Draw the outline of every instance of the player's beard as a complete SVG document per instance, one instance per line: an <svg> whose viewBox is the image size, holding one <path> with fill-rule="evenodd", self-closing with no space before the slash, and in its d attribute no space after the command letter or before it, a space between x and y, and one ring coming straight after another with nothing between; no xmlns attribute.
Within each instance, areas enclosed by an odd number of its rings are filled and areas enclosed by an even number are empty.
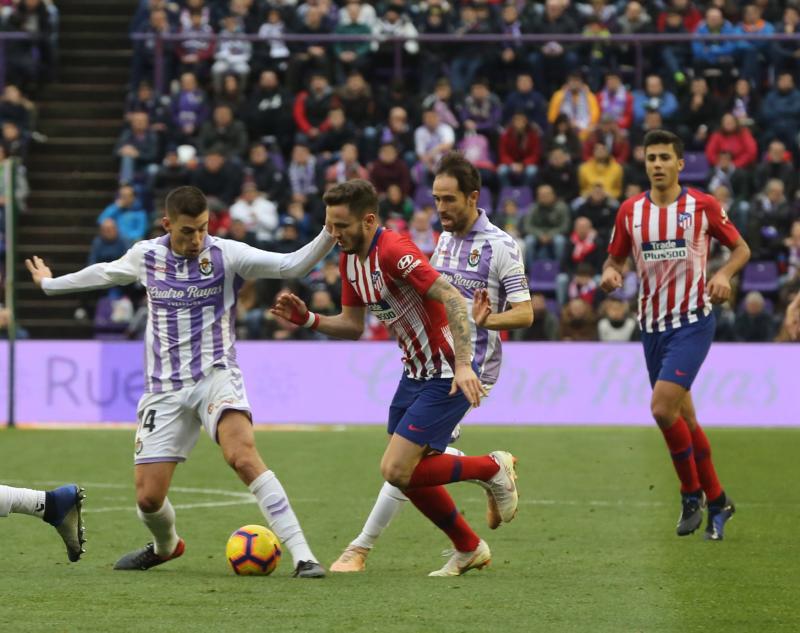
<svg viewBox="0 0 800 633"><path fill-rule="evenodd" d="M353 237L352 246L348 248L342 247L342 251L347 254L360 254L365 241L365 237L363 232L359 232L357 236Z"/></svg>

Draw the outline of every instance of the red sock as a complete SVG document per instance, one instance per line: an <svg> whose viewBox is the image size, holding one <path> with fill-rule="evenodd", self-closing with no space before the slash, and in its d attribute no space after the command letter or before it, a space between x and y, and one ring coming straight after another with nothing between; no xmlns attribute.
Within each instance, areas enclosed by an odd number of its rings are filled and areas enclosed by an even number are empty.
<svg viewBox="0 0 800 633"><path fill-rule="evenodd" d="M403 491L417 508L424 515L445 533L451 540L458 551L466 552L475 550L478 546L480 540L463 517L458 511L453 500L443 485Z"/></svg>
<svg viewBox="0 0 800 633"><path fill-rule="evenodd" d="M696 428L691 434L693 447L694 457L699 478L703 489L709 501L716 500L722 493L722 489L716 474L714 466L711 457L711 449L710 444L703 430L698 424Z"/></svg>
<svg viewBox="0 0 800 633"><path fill-rule="evenodd" d="M499 465L489 456L462 456L446 454L428 456L422 459L413 472L407 489L437 486L470 479L487 480L499 471Z"/></svg>
<svg viewBox="0 0 800 633"><path fill-rule="evenodd" d="M686 423L682 417L678 418L668 429L661 429L669 449L673 461L674 467L681 482L681 493L697 492L701 487L693 453L692 436Z"/></svg>

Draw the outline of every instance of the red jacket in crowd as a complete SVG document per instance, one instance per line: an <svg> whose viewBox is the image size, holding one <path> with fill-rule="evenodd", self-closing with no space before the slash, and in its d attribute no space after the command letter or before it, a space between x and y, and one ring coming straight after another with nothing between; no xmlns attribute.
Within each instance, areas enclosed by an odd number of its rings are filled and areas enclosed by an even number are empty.
<svg viewBox="0 0 800 633"><path fill-rule="evenodd" d="M720 152L729 152L732 156L734 165L738 168L745 168L756 162L758 150L756 142L748 128L740 127L734 134L725 134L719 130L711 134L705 150L707 159L710 164L716 166L719 161Z"/></svg>
<svg viewBox="0 0 800 633"><path fill-rule="evenodd" d="M529 126L525 135L521 136L516 133L512 126L508 126L503 133L500 139L499 148L499 163L508 165L515 163L520 163L524 165L538 165L541 152L539 135L533 128Z"/></svg>

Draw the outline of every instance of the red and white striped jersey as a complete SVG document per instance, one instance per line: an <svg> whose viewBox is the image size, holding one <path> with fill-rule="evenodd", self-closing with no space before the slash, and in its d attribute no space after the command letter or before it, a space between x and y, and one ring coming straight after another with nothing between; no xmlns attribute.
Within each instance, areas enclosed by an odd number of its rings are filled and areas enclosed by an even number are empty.
<svg viewBox="0 0 800 633"><path fill-rule="evenodd" d="M379 228L370 247L366 260L362 263L356 254L340 254L340 271L342 279L342 304L354 307L366 306L393 334L403 352L403 360L408 376L415 379L452 378L455 357L452 338L443 304L425 297L426 293L440 275L411 240L389 230Z"/></svg>
<svg viewBox="0 0 800 633"><path fill-rule="evenodd" d="M711 306L706 289L706 269L711 237L731 248L740 236L715 197L691 188L683 188L677 200L664 209L651 202L649 191L624 201L618 212L608 251L613 257L624 258L633 253L640 282L639 301L639 320L641 328L647 332L662 331L697 321L698 316L710 314Z"/></svg>

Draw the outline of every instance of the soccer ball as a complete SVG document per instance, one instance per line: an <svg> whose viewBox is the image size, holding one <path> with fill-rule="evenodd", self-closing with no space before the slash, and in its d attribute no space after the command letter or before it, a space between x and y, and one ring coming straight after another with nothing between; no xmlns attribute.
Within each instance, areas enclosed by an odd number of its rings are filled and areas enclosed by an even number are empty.
<svg viewBox="0 0 800 633"><path fill-rule="evenodd" d="M269 575L276 569L282 554L281 546L276 536L268 528L258 525L246 525L233 532L228 541L226 547L226 557L233 571L238 575Z"/></svg>

